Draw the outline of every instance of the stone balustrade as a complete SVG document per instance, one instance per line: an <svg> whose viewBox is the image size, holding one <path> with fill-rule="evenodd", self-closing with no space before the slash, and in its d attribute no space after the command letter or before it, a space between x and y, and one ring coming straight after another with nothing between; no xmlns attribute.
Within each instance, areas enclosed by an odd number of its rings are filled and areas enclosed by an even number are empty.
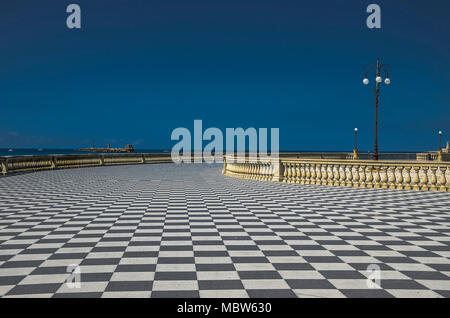
<svg viewBox="0 0 450 318"><path fill-rule="evenodd" d="M367 160L321 159L307 159L295 158L291 155L278 158L239 157L228 155L224 157L224 165L223 174L230 176L257 180L278 181L290 183L372 188L441 191L450 191L450 163L434 161L413 161L391 160L373 161ZM110 165L164 163L172 162L170 153L163 154L93 154L59 155L0 157L1 174L7 174L45 170Z"/></svg>
<svg viewBox="0 0 450 318"><path fill-rule="evenodd" d="M233 156L225 156L223 175L259 180L278 181L289 183L371 188L417 190L434 191L450 191L450 162L435 162L401 161L343 160L321 159L285 159L281 158L277 160L246 158L237 158Z"/></svg>
<svg viewBox="0 0 450 318"><path fill-rule="evenodd" d="M88 154L54 155L32 156L0 157L0 174L4 175L8 174L46 170L72 168L97 166L110 165L133 164L166 163L173 162L169 153L159 154L142 154L116 153L114 154Z"/></svg>
<svg viewBox="0 0 450 318"><path fill-rule="evenodd" d="M243 162L228 160L227 159L228 156L225 156L223 174L230 176L238 177L248 179L262 180L273 181L280 181L279 178L280 175L279 170L279 165L273 163L273 161L268 159L247 159Z"/></svg>
<svg viewBox="0 0 450 318"><path fill-rule="evenodd" d="M445 161L450 162L450 153L446 153L442 152L440 154L436 151L432 152L429 152L419 153L418 152L416 156L418 161Z"/></svg>

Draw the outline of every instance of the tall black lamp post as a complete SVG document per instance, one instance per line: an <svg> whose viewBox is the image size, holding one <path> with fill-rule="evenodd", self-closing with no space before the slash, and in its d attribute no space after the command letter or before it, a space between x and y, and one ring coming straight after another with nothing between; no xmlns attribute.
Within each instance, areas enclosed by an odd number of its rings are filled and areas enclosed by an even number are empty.
<svg viewBox="0 0 450 318"><path fill-rule="evenodd" d="M391 67L387 64L382 64L379 58L377 56L377 62L376 66L369 64L365 66L363 71L364 75L363 83L368 86L369 82L368 75L371 70L375 71L374 72L375 78L375 133L374 150L373 159L377 161L379 157L378 152L378 109L380 88L380 84L382 81L381 73L384 72L385 76L385 84L389 86L390 82L389 74Z"/></svg>

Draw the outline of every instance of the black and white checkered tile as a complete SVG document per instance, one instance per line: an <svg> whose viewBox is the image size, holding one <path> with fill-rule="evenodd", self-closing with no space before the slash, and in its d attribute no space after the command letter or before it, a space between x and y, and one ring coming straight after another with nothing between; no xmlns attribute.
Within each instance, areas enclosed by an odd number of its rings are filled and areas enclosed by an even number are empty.
<svg viewBox="0 0 450 318"><path fill-rule="evenodd" d="M0 296L7 297L333 297L450 297L450 193L366 189L290 184L245 180L221 176L221 165L193 164L143 165L85 168L31 173L0 178ZM381 288L372 288L369 278L376 274L367 269L372 264L378 265ZM70 284L77 281L70 265L78 266L80 285Z"/></svg>

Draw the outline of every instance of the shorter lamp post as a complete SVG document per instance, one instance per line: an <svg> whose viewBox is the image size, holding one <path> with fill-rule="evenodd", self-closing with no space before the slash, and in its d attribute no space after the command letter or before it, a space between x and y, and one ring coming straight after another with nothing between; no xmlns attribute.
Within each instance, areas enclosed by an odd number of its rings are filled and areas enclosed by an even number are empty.
<svg viewBox="0 0 450 318"><path fill-rule="evenodd" d="M355 135L355 144L353 152L353 159L356 160L358 159L358 155L357 138L358 128L356 128L354 129Z"/></svg>
<svg viewBox="0 0 450 318"><path fill-rule="evenodd" d="M439 144L438 157L438 161L442 161L442 131L439 131Z"/></svg>

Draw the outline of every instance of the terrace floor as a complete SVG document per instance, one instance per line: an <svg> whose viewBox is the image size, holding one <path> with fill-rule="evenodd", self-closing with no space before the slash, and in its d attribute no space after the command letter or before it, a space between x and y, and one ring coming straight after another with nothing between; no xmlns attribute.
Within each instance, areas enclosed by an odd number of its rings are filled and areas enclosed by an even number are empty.
<svg viewBox="0 0 450 318"><path fill-rule="evenodd" d="M238 179L221 175L221 165L193 164L154 164L85 168L37 172L0 178L0 297L234 297L450 297L450 193L353 188L289 184ZM68 268L72 264L80 267L80 286L67 285L68 277L75 277ZM380 288L373 288L367 278L375 273L368 270L379 266Z"/></svg>

